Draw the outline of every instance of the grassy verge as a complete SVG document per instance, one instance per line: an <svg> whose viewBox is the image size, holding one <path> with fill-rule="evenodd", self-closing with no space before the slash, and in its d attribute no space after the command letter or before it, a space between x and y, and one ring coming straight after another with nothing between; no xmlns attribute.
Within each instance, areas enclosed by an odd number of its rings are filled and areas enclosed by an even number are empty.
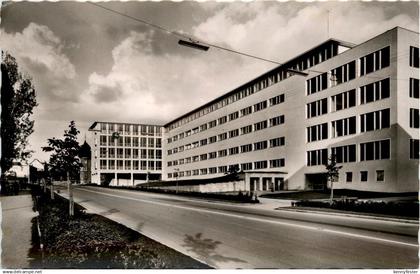
<svg viewBox="0 0 420 274"><path fill-rule="evenodd" d="M189 269L208 268L210 267L153 240L144 236L139 233L99 215L85 213L82 207L75 205L75 215L70 218L68 214L68 201L56 195L54 200L39 192L34 194L35 206L39 213L38 219L33 221L33 238L32 242L34 246L31 250L33 260L31 264L31 268L67 268L90 269L143 269ZM38 222L41 233L41 240L38 236L37 227ZM41 243L44 247L42 252L39 247Z"/></svg>

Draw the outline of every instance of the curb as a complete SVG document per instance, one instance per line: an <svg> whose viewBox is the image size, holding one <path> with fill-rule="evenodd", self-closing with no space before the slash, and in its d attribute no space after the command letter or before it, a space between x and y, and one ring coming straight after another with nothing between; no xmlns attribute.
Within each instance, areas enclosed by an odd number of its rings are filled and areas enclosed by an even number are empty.
<svg viewBox="0 0 420 274"><path fill-rule="evenodd" d="M273 209L276 210L280 210L297 212L306 213L310 213L321 214L338 216L347 217L351 217L365 219L369 219L387 221L399 222L402 223L419 224L419 220L405 219L396 218L388 217L384 217L367 215L363 215L347 213L330 212L326 211L308 210L304 209L300 209L284 208L280 207L278 208Z"/></svg>

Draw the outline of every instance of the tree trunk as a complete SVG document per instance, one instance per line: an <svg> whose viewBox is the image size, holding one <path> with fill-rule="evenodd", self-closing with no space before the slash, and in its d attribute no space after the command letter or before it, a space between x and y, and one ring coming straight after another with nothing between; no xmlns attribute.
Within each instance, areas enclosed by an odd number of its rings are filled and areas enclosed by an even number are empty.
<svg viewBox="0 0 420 274"><path fill-rule="evenodd" d="M333 180L330 180L331 185L330 186L331 190L330 199L330 204L334 203L333 202Z"/></svg>
<svg viewBox="0 0 420 274"><path fill-rule="evenodd" d="M69 216L74 216L74 209L73 192L72 185L70 180L69 173L67 173L68 185L69 202Z"/></svg>

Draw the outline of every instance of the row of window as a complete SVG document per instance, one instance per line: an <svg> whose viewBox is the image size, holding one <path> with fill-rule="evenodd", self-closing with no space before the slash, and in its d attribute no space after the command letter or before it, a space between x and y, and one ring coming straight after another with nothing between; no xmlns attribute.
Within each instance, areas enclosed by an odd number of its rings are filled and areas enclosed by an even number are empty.
<svg viewBox="0 0 420 274"><path fill-rule="evenodd" d="M280 137L267 140L261 141L243 145L217 151L202 154L176 160L172 161L168 161L167 166L173 166L191 163L191 162L204 161L209 159L213 159L241 153L247 153L247 152L263 150L268 148L272 148L286 145L285 144L285 137Z"/></svg>
<svg viewBox="0 0 420 274"><path fill-rule="evenodd" d="M311 78L306 81L306 91L307 95L313 94L328 88L351 80L356 78L357 74L356 65L356 61L353 61L346 64L333 69L330 72L326 72ZM372 53L364 56L360 58L359 67L360 76L363 76L367 74L384 68L389 66L390 62L390 48L389 46L382 49ZM331 76L329 79L329 75Z"/></svg>
<svg viewBox="0 0 420 274"><path fill-rule="evenodd" d="M224 166L204 168L192 170L173 172L175 173L168 173L168 178L186 177L193 176L212 174L221 173L225 174L229 169L230 167L239 165L231 165L229 166ZM272 168L279 168L285 166L285 158L276 159L252 162L244 163L240 164L240 170L244 171L248 170L252 170L265 169L269 167Z"/></svg>
<svg viewBox="0 0 420 274"><path fill-rule="evenodd" d="M284 114L279 116L275 117L252 124L254 125L249 125L242 127L238 129L234 129L227 132L222 133L218 135L213 136L188 144L175 148L167 150L168 155L171 155L180 152L198 147L203 146L214 143L218 141L223 141L229 138L234 138L240 135L248 134L254 131L264 130L265 128L277 126L283 124L285 120Z"/></svg>
<svg viewBox="0 0 420 274"><path fill-rule="evenodd" d="M360 161L379 160L390 159L390 142L389 138L384 140L374 141L372 142L360 143L360 153L359 157ZM357 158L356 151L356 144L351 145L336 147L331 148L331 154L334 154L336 157L337 163L355 162ZM328 160L328 148L322 149L307 151L307 166L327 165Z"/></svg>
<svg viewBox="0 0 420 274"><path fill-rule="evenodd" d="M132 159L130 158L137 159L139 158L144 159L161 159L162 157L162 150L146 149L124 149L104 148L100 148L100 157L103 158L127 158Z"/></svg>
<svg viewBox="0 0 420 274"><path fill-rule="evenodd" d="M120 134L131 135L152 135L161 136L162 128L161 126L149 125L120 124L116 124L100 123L100 128L102 133L111 133L116 132Z"/></svg>
<svg viewBox="0 0 420 274"><path fill-rule="evenodd" d="M121 170L161 170L162 168L162 162L160 161L144 161L132 160L134 161L126 160L100 160L100 169L103 170L116 170L114 169Z"/></svg>
<svg viewBox="0 0 420 274"><path fill-rule="evenodd" d="M391 79L388 78L360 87L360 103L361 105L390 97L390 80ZM331 105L332 103L331 111L333 112L341 110L350 108L356 106L356 88L348 91L337 94L331 97ZM307 113L306 117L311 118L323 115L328 113L328 98L324 98L307 104ZM410 93L416 94L415 90L410 88ZM418 93L418 81L417 83L417 95ZM411 85L415 88L415 84Z"/></svg>
<svg viewBox="0 0 420 274"><path fill-rule="evenodd" d="M206 130L226 123L229 121L235 120L241 117L243 117L252 113L260 111L268 107L268 106L272 106L277 105L285 101L284 93L279 95L271 98L267 102L267 100L262 101L253 105L254 106L249 106L238 111L236 111L230 114L211 121L200 126L186 131L172 137L173 138L168 138L168 143L171 143L189 136Z"/></svg>
<svg viewBox="0 0 420 274"><path fill-rule="evenodd" d="M126 137L128 136L123 137L119 137L115 135L101 135L99 139L100 145L103 146L114 146L135 147L154 147L158 148L162 147L162 140L161 138L157 138L135 137Z"/></svg>
<svg viewBox="0 0 420 274"><path fill-rule="evenodd" d="M390 108L376 111L363 114L360 115L360 132L365 132L370 131L377 130L390 127ZM331 122L332 134L332 138L340 137L350 135L356 133L356 116L352 116L344 119L336 120ZM328 139L328 123L321 124L315 125L307 127L307 142L312 142L321 140ZM418 126L418 119L417 124Z"/></svg>
<svg viewBox="0 0 420 274"><path fill-rule="evenodd" d="M269 74L263 79L244 85L243 89L227 97L188 116L178 120L169 125L167 129L170 131L180 126L188 123L198 118L225 106L250 95L279 82L293 75L293 73L281 67L280 70L274 71ZM321 48L309 56L307 56L300 60L294 60L289 68L296 70L304 70L328 59L329 59L338 54L338 44L332 44Z"/></svg>
<svg viewBox="0 0 420 274"><path fill-rule="evenodd" d="M385 180L385 171L383 170L376 170L376 182L384 182ZM368 171L360 171L360 175L359 177L360 182L367 182L368 180ZM346 183L352 183L353 181L353 172L346 172L345 174L346 178L345 176Z"/></svg>

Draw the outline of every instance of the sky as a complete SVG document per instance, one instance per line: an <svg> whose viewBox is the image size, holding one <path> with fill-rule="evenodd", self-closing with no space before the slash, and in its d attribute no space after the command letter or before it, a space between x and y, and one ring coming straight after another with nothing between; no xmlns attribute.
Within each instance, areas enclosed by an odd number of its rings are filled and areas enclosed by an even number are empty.
<svg viewBox="0 0 420 274"><path fill-rule="evenodd" d="M34 159L48 160L49 155L41 150L49 138L62 136L70 121L74 120L81 133L78 141L83 142L89 126L95 121L107 121L154 124L164 124L202 104L223 94L273 68L275 64L239 55L213 48L206 52L179 46L177 37L85 2L62 1L53 2L2 2L0 29L0 47L15 57L21 71L32 77L39 105L34 111L35 129L29 140ZM265 1L237 2L141 2L133 1L129 2L96 2L105 7L203 41L282 63L330 38L334 38L358 44L394 27L399 26L418 32L419 2L287 2Z"/></svg>

